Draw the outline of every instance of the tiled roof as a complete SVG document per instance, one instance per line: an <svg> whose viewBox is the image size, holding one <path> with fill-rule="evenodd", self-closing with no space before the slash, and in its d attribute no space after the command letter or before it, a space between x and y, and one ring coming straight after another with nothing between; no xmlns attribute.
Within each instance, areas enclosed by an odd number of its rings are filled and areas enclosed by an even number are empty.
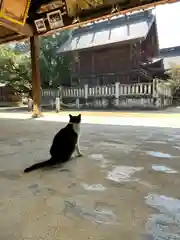
<svg viewBox="0 0 180 240"><path fill-rule="evenodd" d="M111 20L107 20L92 24L88 26L81 28L75 29L70 35L68 40L62 45L58 51L59 53L73 51L83 49L111 44L119 42L125 42L135 40L143 40L145 39L154 20L154 16L151 10L148 10L143 12L143 11L127 15L122 15Z"/></svg>

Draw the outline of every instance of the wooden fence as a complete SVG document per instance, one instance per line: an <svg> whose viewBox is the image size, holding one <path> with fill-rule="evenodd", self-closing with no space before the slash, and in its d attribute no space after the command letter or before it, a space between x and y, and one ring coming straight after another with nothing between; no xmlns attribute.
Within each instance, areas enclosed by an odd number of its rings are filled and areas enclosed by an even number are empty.
<svg viewBox="0 0 180 240"><path fill-rule="evenodd" d="M59 87L59 89L42 89L42 99L43 105L54 105L56 98L60 97L62 101L74 107L82 108L85 107L103 108L114 107L151 107L160 108L172 105L172 95L171 88L161 80L154 79L153 82L145 83L120 84L119 82L112 85L102 86L89 87L88 85L84 85L84 87Z"/></svg>

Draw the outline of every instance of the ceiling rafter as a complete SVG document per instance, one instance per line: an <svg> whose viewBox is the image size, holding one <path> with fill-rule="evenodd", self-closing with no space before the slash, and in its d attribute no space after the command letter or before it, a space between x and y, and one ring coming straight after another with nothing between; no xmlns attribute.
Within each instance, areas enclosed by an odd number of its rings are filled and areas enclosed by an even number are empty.
<svg viewBox="0 0 180 240"><path fill-rule="evenodd" d="M1 17L0 18L0 25L1 25L6 28L12 30L12 31L20 34L26 36L30 37L34 35L34 31L33 27L32 27L28 24L21 25L19 24L13 23Z"/></svg>
<svg viewBox="0 0 180 240"><path fill-rule="evenodd" d="M81 27L90 23L94 23L99 21L104 20L110 19L116 16L124 14L125 15L129 13L131 13L137 11L145 10L151 8L161 5L169 3L174 3L180 1L180 0L159 0L159 1L135 7L126 9L127 10L121 10L115 13L108 14L98 17L97 17L87 20L73 24L62 27L55 29L50 30L47 32L43 33L39 33L39 35L44 35L42 36L50 35L57 32L57 31L74 28Z"/></svg>

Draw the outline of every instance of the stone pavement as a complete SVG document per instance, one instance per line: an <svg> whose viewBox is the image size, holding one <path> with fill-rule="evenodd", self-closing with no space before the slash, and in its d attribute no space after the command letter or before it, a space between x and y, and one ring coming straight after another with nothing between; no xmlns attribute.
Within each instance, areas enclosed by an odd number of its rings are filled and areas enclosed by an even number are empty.
<svg viewBox="0 0 180 240"><path fill-rule="evenodd" d="M45 112L43 113L44 117L36 119L34 120L41 121L64 122L68 122L68 114L72 114L76 115L80 113L82 114L82 123L97 124L113 125L130 126L137 126L166 127L179 128L180 126L180 115L178 114L162 114L138 113L134 114L128 113L127 115L120 112L110 112L106 114L105 112L98 112L78 111L80 112L74 111L67 111L57 114L53 112ZM27 112L0 112L0 119L31 119L31 113Z"/></svg>
<svg viewBox="0 0 180 240"><path fill-rule="evenodd" d="M125 122L134 123L135 119L131 118L114 120L109 117L104 124L90 124L92 119L86 118L81 128L82 132L80 142L84 157L78 158L68 163L62 168L56 168L44 171L41 170L27 174L23 174L23 169L31 164L48 158L48 150L53 136L59 128L63 127L67 116L48 120L48 115L44 119L36 120L28 119L29 115L16 116L12 119L1 115L0 124L0 209L1 213L0 224L0 239L5 240L84 240L88 239L103 240L117 240L121 239L136 240L171 239L180 240L180 216L179 212L180 206L180 193L179 189L180 183L180 129L177 123L177 128L167 127L157 127L125 126ZM169 126L174 124L174 119L169 119ZM146 125L151 123L153 119L147 119ZM102 121L103 117L96 118L96 122ZM161 118L158 123L163 123ZM135 120L139 121L143 125L142 120Z"/></svg>
<svg viewBox="0 0 180 240"><path fill-rule="evenodd" d="M136 109L118 110L120 111L112 110L113 111L107 110L90 110L92 109L86 110L80 109L79 111L75 110L63 110L58 113L51 109L43 108L43 114L47 116L54 116L52 115L59 116L65 116L72 112L75 114L79 112L80 112L85 116L92 116L101 117L99 116L108 117L147 117L147 118L151 117L156 118L163 117L180 117L180 107L170 107L166 109L156 110L140 110ZM25 107L21 106L23 107L0 107L0 114L6 113L9 114L19 113L20 114L28 114L28 109L25 105Z"/></svg>

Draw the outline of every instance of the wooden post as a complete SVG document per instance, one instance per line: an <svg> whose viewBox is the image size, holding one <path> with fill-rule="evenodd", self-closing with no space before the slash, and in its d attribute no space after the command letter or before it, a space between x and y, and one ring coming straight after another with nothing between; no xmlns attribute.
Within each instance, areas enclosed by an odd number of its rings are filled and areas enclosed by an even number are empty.
<svg viewBox="0 0 180 240"><path fill-rule="evenodd" d="M116 107L120 106L119 105L119 98L120 94L119 90L120 84L121 83L117 82L115 84L115 95L116 103Z"/></svg>
<svg viewBox="0 0 180 240"><path fill-rule="evenodd" d="M31 37L30 38L31 57L32 75L32 88L33 106L33 113L32 117L35 118L42 116L40 107L41 101L41 91L40 72L40 54L39 37L37 36L33 36Z"/></svg>

